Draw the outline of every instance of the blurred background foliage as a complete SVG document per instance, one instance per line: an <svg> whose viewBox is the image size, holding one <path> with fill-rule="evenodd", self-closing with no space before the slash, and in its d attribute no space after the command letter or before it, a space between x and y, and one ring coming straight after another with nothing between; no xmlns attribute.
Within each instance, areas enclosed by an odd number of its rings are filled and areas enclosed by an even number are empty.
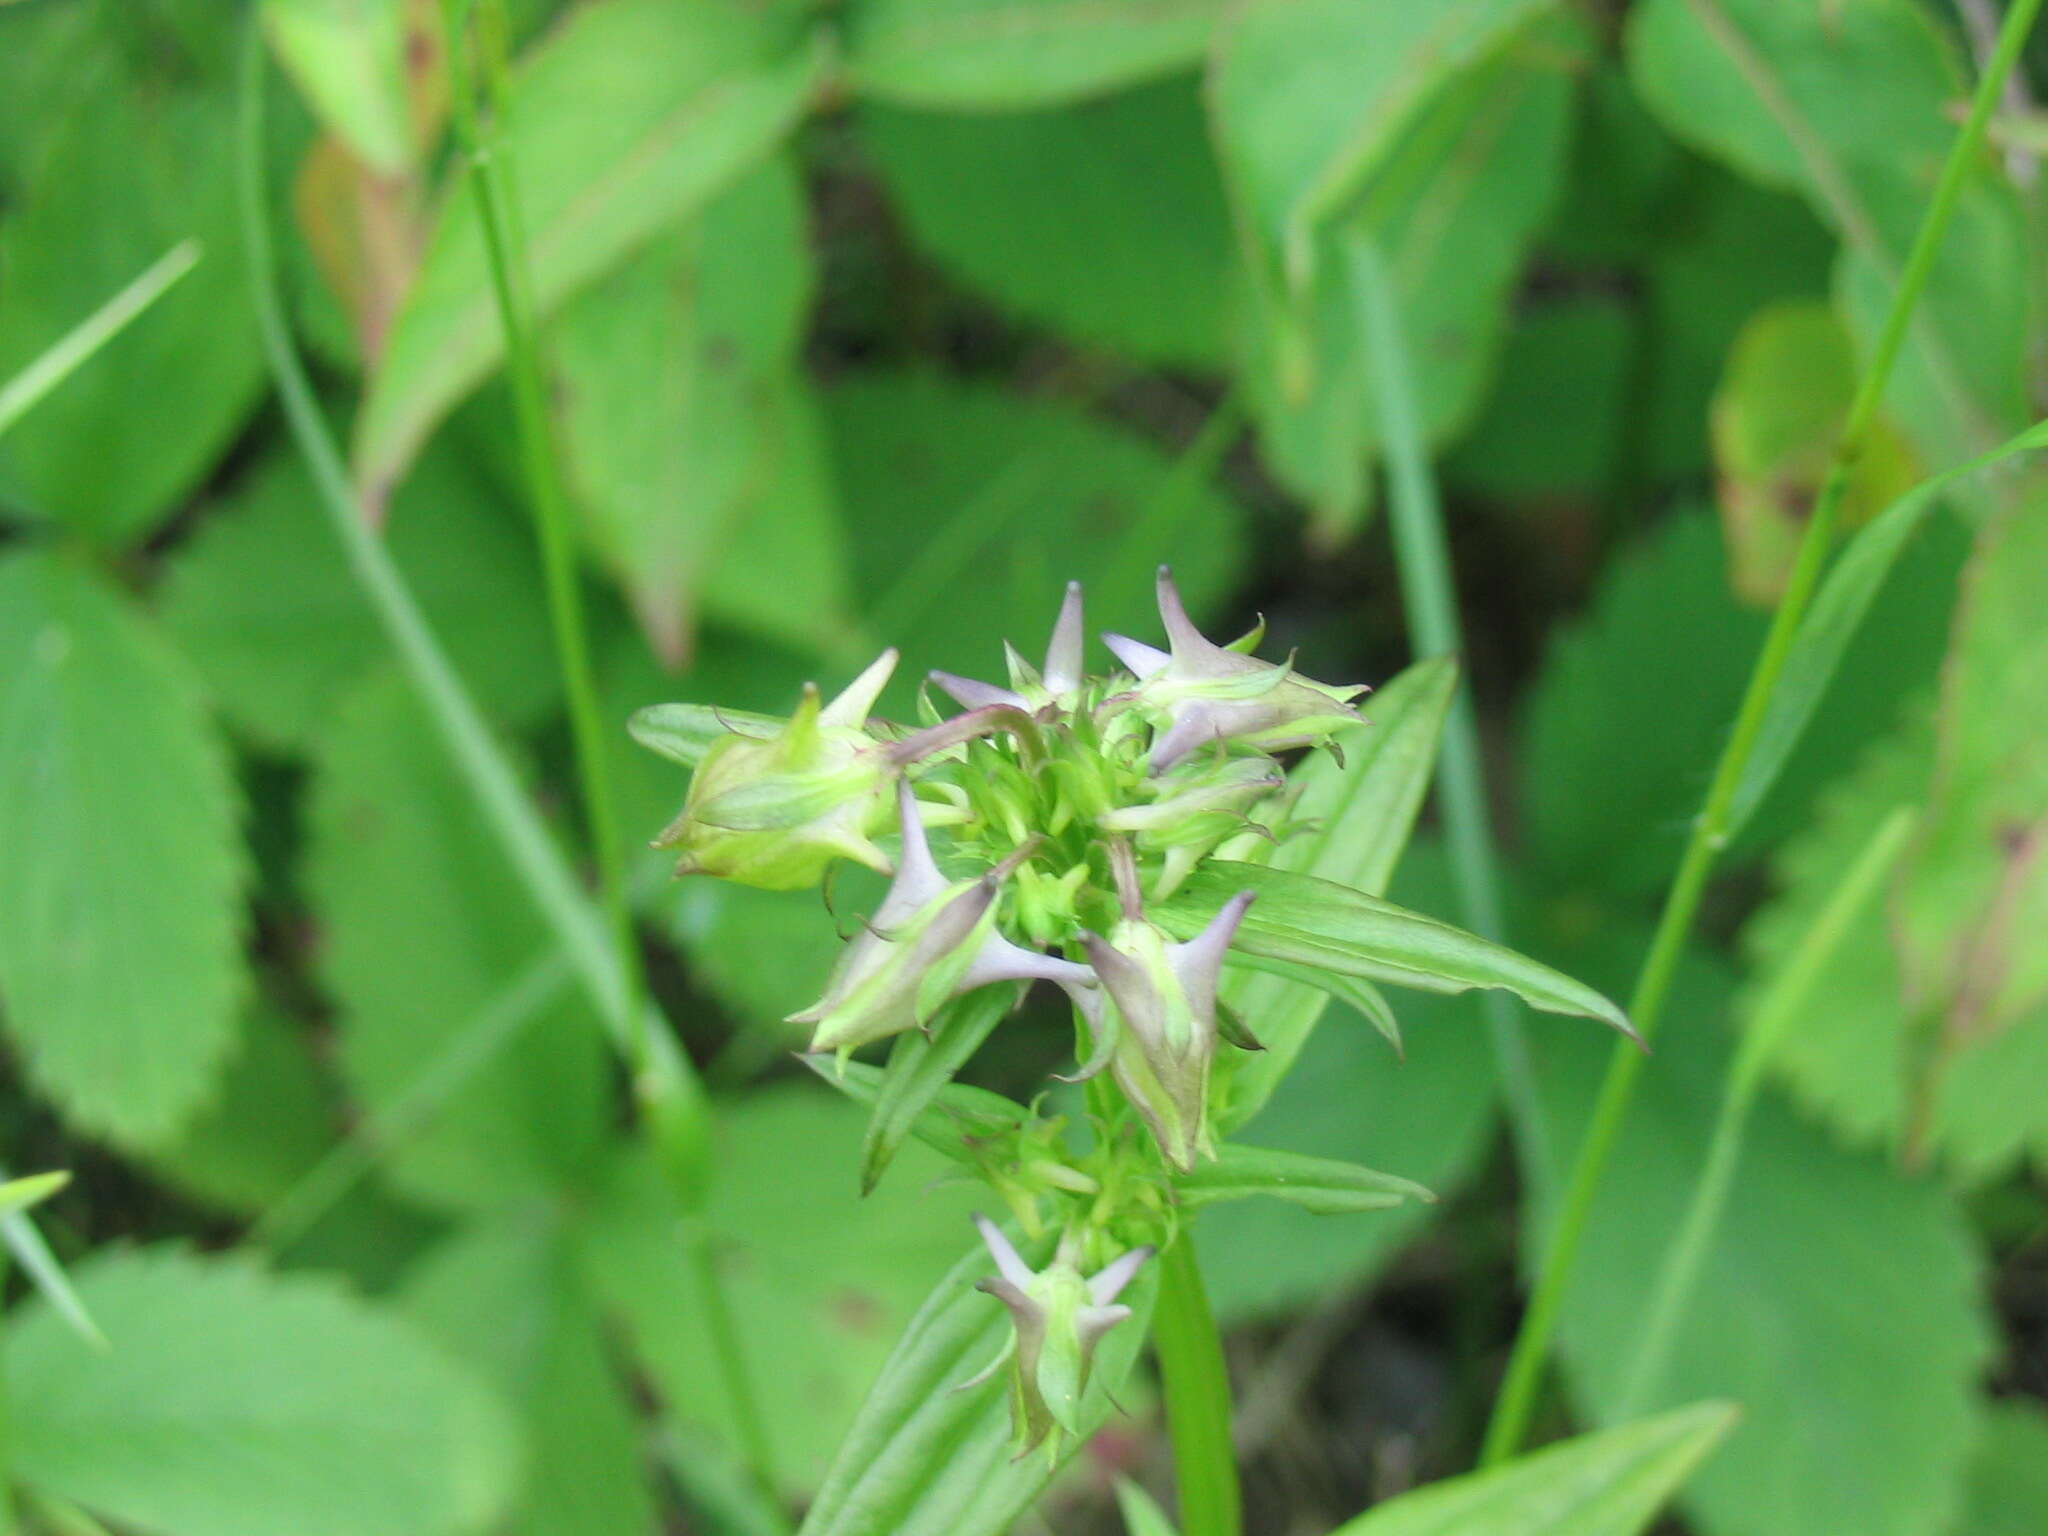
<svg viewBox="0 0 2048 1536"><path fill-rule="evenodd" d="M1408 656L1383 525L1364 325L1340 250L1367 237L1389 261L1443 478L1519 946L1620 992L1683 839L1997 8L1993 0L1129 0L514 0L500 120L592 602L608 721L671 697L777 712L895 643L909 660L883 710L906 715L925 667L985 673L1007 636L1035 648L1064 579L1086 580L1092 627L1148 633L1151 569L1166 559L1204 623L1266 621L1314 677L1384 679ZM755 1532L673 1197L624 1136L618 1068L568 967L394 666L268 393L233 189L239 8L213 0L18 0L0 6L0 377L11 375L180 238L204 247L195 271L0 442L0 1160L77 1174L38 1219L115 1350L94 1351L18 1279L5 1335L10 1470L52 1530L69 1507L166 1535ZM1698 1536L2017 1536L2048 1524L2048 500L2024 470L1968 481L1908 548L1806 739L1717 885L1568 1302L1552 1432L1612 1414L1634 1322L1703 1155L1723 1063L1744 1021L1887 811L1922 807L1920 832L1789 1035L1657 1406L1730 1398L1746 1417L1681 1499ZM380 533L564 839L576 833L566 732L475 207L449 149L445 36L434 0L260 0L273 77L266 164L291 313ZM1238 1205L1204 1218L1209 1281L1233 1333L1254 1530L1306 1533L1469 1460L1544 1216L1506 1154L1485 1033L1469 1001L1413 998L1405 1060L1334 1011L1258 1125L1261 1142L1361 1161L1430 1183L1445 1203L1354 1220ZM784 1015L814 997L865 886L787 897L667 877L646 846L684 785L617 730L622 825L655 989L718 1096L709 1223L792 1504L807 1494L908 1315L964 1246L966 1199L916 1147L865 1202L853 1172L863 1116L793 1067ZM1972 176L1849 504L1851 521L2032 421L2043 400L2048 130L2020 85ZM1027 1530L1117 1530L1108 1474L1159 1478L1164 1442L1142 1389ZM1591 1033L1537 1026L1544 1108L1563 1147L1584 1123L1601 1055ZM1057 1020L1028 1013L987 1060L991 1085L1027 1092L1064 1047ZM1455 911L1446 868L1425 837L1395 896Z"/></svg>

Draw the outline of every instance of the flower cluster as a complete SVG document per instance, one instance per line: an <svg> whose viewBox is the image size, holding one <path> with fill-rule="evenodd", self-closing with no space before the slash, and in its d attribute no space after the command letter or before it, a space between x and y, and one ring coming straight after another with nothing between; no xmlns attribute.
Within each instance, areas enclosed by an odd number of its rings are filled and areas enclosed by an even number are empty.
<svg viewBox="0 0 2048 1536"><path fill-rule="evenodd" d="M934 672L929 681L961 710L946 715L925 691L915 726L870 718L898 658L889 651L828 705L812 687L786 722L715 714L706 722L685 807L658 842L680 853L679 869L778 890L818 885L836 859L849 859L890 875L888 893L845 949L821 999L793 1019L812 1028L811 1050L837 1054L933 1025L952 1000L992 985L1049 981L1071 998L1077 1023L1077 1070L1105 1145L1152 1145L1163 1178L1215 1152L1210 1124L1213 1069L1224 1040L1249 1044L1218 1003L1220 971L1253 897L1238 893L1193 937L1177 941L1152 915L1207 859L1244 857L1288 834L1291 799L1277 753L1323 744L1360 719L1352 703L1363 687L1331 687L1249 654L1260 633L1220 646L1195 629L1165 568L1157 580L1165 649L1117 634L1104 637L1121 667L1099 676L1085 673L1082 590L1070 584L1039 668L1009 648L1003 685ZM987 1285L1016 1318L1016 1422L1027 1445L1067 1428L1096 1341L1123 1313L1112 1304L1147 1250L1134 1244L1089 1280L1078 1269L1083 1227L1097 1252L1105 1218L1098 1180L1072 1170L1047 1188L1071 1195L1088 1214L1068 1229L1050 1268L1034 1276L992 1226L985 1227L1001 1276ZM1036 1196L1005 1192L1027 1217Z"/></svg>

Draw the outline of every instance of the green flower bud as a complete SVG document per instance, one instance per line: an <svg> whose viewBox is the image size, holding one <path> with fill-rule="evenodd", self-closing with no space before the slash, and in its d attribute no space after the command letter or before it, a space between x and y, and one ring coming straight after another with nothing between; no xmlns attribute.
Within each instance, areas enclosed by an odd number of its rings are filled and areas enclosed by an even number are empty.
<svg viewBox="0 0 2048 1536"><path fill-rule="evenodd" d="M898 803L903 844L891 888L866 928L849 942L822 1000L788 1021L815 1025L810 1051L847 1051L912 1028L923 1028L948 999L984 985L1007 980L1047 979L1085 988L1093 981L1088 968L1014 945L995 930L996 896L1010 870L1001 866L977 878L948 881L934 862L916 801L907 781L898 780Z"/></svg>
<svg viewBox="0 0 2048 1536"><path fill-rule="evenodd" d="M1221 963L1253 894L1245 891L1232 898L1200 934L1185 943L1174 942L1153 924L1132 913L1132 902L1108 938L1088 933L1084 942L1101 991L1073 993L1120 1088L1150 1127L1163 1155L1178 1169L1191 1171L1199 1155L1215 1155L1207 1115L1210 1074L1218 1040L1216 992Z"/></svg>
<svg viewBox="0 0 2048 1536"><path fill-rule="evenodd" d="M1169 897L1203 859L1225 842L1250 829L1271 835L1250 820L1250 810L1286 784L1276 764L1262 757L1186 761L1167 773L1140 782L1145 803L1119 806L1098 816L1096 824L1109 831L1130 834L1137 852L1161 856L1162 870L1150 893L1154 900Z"/></svg>
<svg viewBox="0 0 2048 1536"><path fill-rule="evenodd" d="M1360 721L1349 701L1364 691L1364 685L1331 686L1297 676L1291 666L1264 662L1209 641L1192 625L1166 567L1159 568L1158 605L1171 649L1165 652L1120 635L1104 636L1108 645L1139 680L1138 698L1167 716L1168 727L1151 748L1152 772L1163 773L1206 743L1229 740L1267 752L1323 743L1335 731Z"/></svg>
<svg viewBox="0 0 2048 1536"><path fill-rule="evenodd" d="M766 889L798 889L816 885L832 861L843 856L887 873L889 862L870 838L886 818L889 782L900 771L890 745L867 732L865 718L896 664L897 652L887 651L829 705L822 706L815 685L807 686L796 714L772 735L733 731L711 746L695 773L681 815L655 840L655 846L679 848L678 874L703 873Z"/></svg>
<svg viewBox="0 0 2048 1536"><path fill-rule="evenodd" d="M1011 1399L1014 1436L1020 1457L1049 1441L1055 1458L1063 1438L1081 1433L1081 1405L1097 1347L1107 1331L1131 1315L1131 1308L1114 1303L1153 1250L1147 1246L1127 1251L1090 1278L1078 1268L1077 1242L1070 1232L1045 1270L1033 1272L995 1224L978 1215L975 1221L999 1271L977 1287L1001 1301L1010 1311L1014 1327L1013 1345L990 1366L990 1371L1011 1358ZM987 1379L986 1371L965 1386Z"/></svg>

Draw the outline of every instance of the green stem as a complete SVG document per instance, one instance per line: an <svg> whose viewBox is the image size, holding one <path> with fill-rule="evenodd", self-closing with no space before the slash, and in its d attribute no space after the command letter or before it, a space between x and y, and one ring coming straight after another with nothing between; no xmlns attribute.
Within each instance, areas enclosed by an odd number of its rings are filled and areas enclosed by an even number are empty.
<svg viewBox="0 0 2048 1536"><path fill-rule="evenodd" d="M617 829L604 724L590 653L572 509L566 494L523 269L514 256L513 202L503 148L485 137L462 23L466 0L446 0L444 15L454 116L477 206L489 273L505 341L521 461L541 554L554 644L568 706L584 819L613 943L635 1023L629 1057L637 1084L644 1084L650 1016L638 1003L644 987ZM496 50L486 49L487 69L496 64ZM503 84L493 77L494 96Z"/></svg>
<svg viewBox="0 0 2048 1536"><path fill-rule="evenodd" d="M1667 1251L1617 1406L1616 1420L1627 1421L1645 1410L1660 1382L1679 1321L1690 1302L1739 1165L1743 1140L1764 1069L1793 1020L1802 1014L1828 963L1904 848L1916 821L1911 807L1899 807L1886 818L1830 898L1758 1008L1727 1075L1705 1166L1675 1240Z"/></svg>
<svg viewBox="0 0 2048 1536"><path fill-rule="evenodd" d="M1241 1536L1241 1510L1231 1426L1231 1395L1222 1344L1196 1260L1191 1234L1184 1228L1161 1256L1161 1286L1153 1317L1153 1340L1160 1368L1175 1465L1182 1536Z"/></svg>
<svg viewBox="0 0 2048 1536"><path fill-rule="evenodd" d="M240 173L241 215L260 330L288 425L308 465L321 506L354 577L428 713L429 718L515 872L557 938L616 1044L623 1050L634 1036L631 995L600 917L521 787L517 776L451 664L357 497L292 340L280 297L263 184L264 80L261 37L252 6L242 59ZM702 1115L694 1068L665 1031L653 1031L647 1070L671 1078Z"/></svg>
<svg viewBox="0 0 2048 1536"><path fill-rule="evenodd" d="M1420 659L1459 653L1463 643L1441 504L1417 407L1409 357L1394 290L1381 257L1369 241L1361 239L1352 246L1352 272L1374 376L1381 431L1388 467L1390 523L1413 653ZM1463 917L1473 931L1496 942L1505 941L1505 922L1469 678L1464 677L1448 714L1437 776L1446 836ZM1541 1195L1546 1192L1555 1170L1523 1016L1507 993L1488 988L1480 995L1521 1164Z"/></svg>
<svg viewBox="0 0 2048 1536"><path fill-rule="evenodd" d="M1854 398L1794 566L1670 890L1629 1008L1643 1039L1653 1037L1709 877L1726 840L1730 808L1798 628L1808 608L1827 558L1852 469L1863 450L1967 173L1979 153L1992 110L2042 0L2015 0L1938 182ZM1627 1112L1645 1057L1626 1043L1615 1049L1521 1325L1482 1451L1481 1465L1493 1465L1513 1455L1525 1436L1557 1318L1599 1185Z"/></svg>
<svg viewBox="0 0 2048 1536"><path fill-rule="evenodd" d="M502 112L508 71L503 42L507 30L497 0L443 0L454 116L477 206L487 265L504 336L523 471L540 543L555 648L567 698L584 815L612 940L634 1024L625 1050L641 1112L658 1146L673 1109L673 1080L648 1070L655 1020L644 998L645 986L611 788L610 754L589 647L575 529L547 396L510 165L502 143L486 135L465 43L468 18L481 8L480 22L494 29L480 49L495 112ZM686 1241L702 1282L703 1311L748 1466L772 1502L774 1478L768 1437L705 1226L692 1218ZM692 1207L702 1187L694 1157L678 1166L661 1159Z"/></svg>
<svg viewBox="0 0 2048 1536"><path fill-rule="evenodd" d="M89 316L0 387L0 435L10 429L17 421L158 300L198 262L202 249L195 239L182 240Z"/></svg>

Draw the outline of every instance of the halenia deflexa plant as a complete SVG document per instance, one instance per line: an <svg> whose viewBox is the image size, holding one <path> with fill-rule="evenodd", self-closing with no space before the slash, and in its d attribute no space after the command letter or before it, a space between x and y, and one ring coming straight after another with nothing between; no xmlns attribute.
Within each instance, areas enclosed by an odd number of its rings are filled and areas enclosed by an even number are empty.
<svg viewBox="0 0 2048 1536"><path fill-rule="evenodd" d="M1342 760L1344 740L1372 726L1359 707L1365 685L1331 686L1254 655L1260 630L1219 646L1194 627L1165 568L1156 587L1165 648L1118 634L1103 637L1117 668L1086 671L1082 586L1069 584L1041 666L1008 647L1005 685L932 672L913 725L872 715L899 658L889 650L828 703L810 686L787 720L679 704L644 709L632 724L640 742L695 768L682 811L656 841L679 854L678 870L781 891L821 885L844 859L890 876L887 893L848 941L822 997L798 1014L820 1073L860 1097L921 1118L921 1129L990 1187L1014 1225L977 1222L995 1272L980 1285L1010 1312L1011 1340L969 1387L1008 1364L1015 1449L1057 1457L1083 1429L1080 1409L1099 1341L1132 1313L1116 1300L1151 1255L1179 1241L1191 1207L1207 1198L1261 1193L1360 1210L1425 1192L1391 1174L1220 1144L1216 1124L1232 1076L1259 1045L1259 1019L1242 1016L1223 997L1225 970L1248 963L1333 991L1383 981L1441 990L1506 985L1540 1007L1627 1024L1610 1003L1552 971L1449 926L1272 862L1276 852L1317 831L1289 777L1288 755L1323 749ZM1073 1068L1026 1105L947 1080L1035 981L1063 991L1074 1022ZM850 1060L862 1046L896 1041L884 1069ZM1225 1184L1203 1176L1221 1165L1240 1173ZM1034 1268L1020 1242L1047 1255Z"/></svg>

